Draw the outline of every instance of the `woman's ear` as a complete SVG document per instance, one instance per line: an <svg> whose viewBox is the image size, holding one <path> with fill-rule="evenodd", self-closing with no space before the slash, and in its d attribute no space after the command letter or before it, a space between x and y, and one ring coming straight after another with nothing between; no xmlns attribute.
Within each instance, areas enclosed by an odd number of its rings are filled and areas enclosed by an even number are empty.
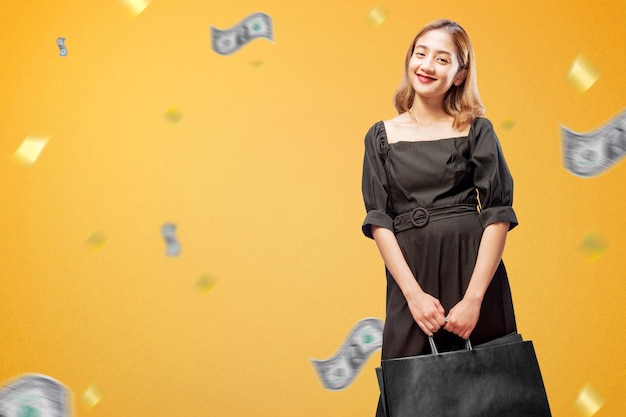
<svg viewBox="0 0 626 417"><path fill-rule="evenodd" d="M464 70L459 71L455 77L454 81L454 85L457 86L461 85L465 79L465 78L467 74L467 69L462 69Z"/></svg>

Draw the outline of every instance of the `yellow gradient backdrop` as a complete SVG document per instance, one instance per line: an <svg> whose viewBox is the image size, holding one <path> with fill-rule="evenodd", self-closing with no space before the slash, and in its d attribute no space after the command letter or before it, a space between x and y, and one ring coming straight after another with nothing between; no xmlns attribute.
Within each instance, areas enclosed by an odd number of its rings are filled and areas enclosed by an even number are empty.
<svg viewBox="0 0 626 417"><path fill-rule="evenodd" d="M513 1L379 2L389 17L377 28L365 19L375 2L241 0L233 2L154 0L134 19L117 0L5 0L0 3L0 92L0 289L0 382L25 373L45 373L71 389L74 416L92 416L351 417L372 416L378 396L374 369L381 357L377 351L351 386L340 392L324 390L309 360L332 357L354 324L365 317L384 318L384 268L374 244L360 233L364 210L359 189L364 135L373 122L395 115L390 98L401 78L404 53L416 30L434 18L447 17L460 22L471 35L477 54L479 88L515 178L515 206L521 225L510 234L504 257L510 276L520 333L535 343L554 417L579 416L573 405L582 387L591 384L607 400L596 417L619 417L626 412L624 392L625 241L626 165L623 161L602 175L584 180L564 170L559 125L583 132L595 129L619 113L626 103L626 4L622 1ZM210 25L226 30L257 10L273 17L275 42L258 38L228 57L211 51ZM601 78L582 95L564 79L571 65L581 53L601 71ZM36 163L28 168L11 158L25 138L32 135L51 137ZM177 257L166 257L161 225L175 222L182 253ZM591 262L579 246L590 233L602 237L608 245L599 258ZM102 391L102 400L92 409L82 404L81 395L92 383ZM217 284L204 295L193 286L204 273L214 278ZM108 238L96 251L85 242L96 232ZM183 117L175 124L163 114L175 105ZM60 57L56 38L64 36L68 55Z"/></svg>

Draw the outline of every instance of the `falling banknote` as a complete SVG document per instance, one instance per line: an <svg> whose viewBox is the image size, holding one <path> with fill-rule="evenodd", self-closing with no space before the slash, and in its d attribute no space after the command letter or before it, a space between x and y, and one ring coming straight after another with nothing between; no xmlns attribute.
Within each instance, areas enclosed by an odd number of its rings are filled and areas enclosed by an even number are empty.
<svg viewBox="0 0 626 417"><path fill-rule="evenodd" d="M333 356L326 360L311 360L314 367L325 389L336 391L344 389L352 383L371 354L382 346L382 340L383 322L375 318L367 318L358 322L352 329L338 352Z"/></svg>
<svg viewBox="0 0 626 417"><path fill-rule="evenodd" d="M162 235L165 241L166 245L166 256L178 256L181 250L179 241L176 237L176 231L177 225L172 223L167 223L162 226Z"/></svg>
<svg viewBox="0 0 626 417"><path fill-rule="evenodd" d="M271 17L265 13L257 12L248 16L232 28L225 30L219 30L211 25L212 45L212 49L219 54L224 55L229 55L241 48L244 45L256 38L262 37L273 41L273 29Z"/></svg>
<svg viewBox="0 0 626 417"><path fill-rule="evenodd" d="M565 168L573 174L580 177L590 177L595 176L605 171L614 165L626 155L626 109L614 118L595 130L587 133L577 133L561 125L564 162Z"/></svg>
<svg viewBox="0 0 626 417"><path fill-rule="evenodd" d="M3 386L0 392L0 416L5 417L21 417L25 416L50 417L67 417L71 414L68 411L68 401L69 391L61 384L57 381L47 376L39 374L28 374L20 377L12 381L7 385Z"/></svg>
<svg viewBox="0 0 626 417"><path fill-rule="evenodd" d="M65 45L65 38L59 37L57 40L57 44L60 50L60 56L67 56L68 52Z"/></svg>

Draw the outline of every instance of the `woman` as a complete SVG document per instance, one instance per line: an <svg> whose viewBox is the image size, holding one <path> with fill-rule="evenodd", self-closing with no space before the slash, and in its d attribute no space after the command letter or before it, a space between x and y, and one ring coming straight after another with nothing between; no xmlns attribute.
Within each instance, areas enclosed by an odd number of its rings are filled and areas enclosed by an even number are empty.
<svg viewBox="0 0 626 417"><path fill-rule="evenodd" d="M513 182L491 123L483 117L484 111L476 86L476 69L473 50L467 33L457 24L448 20L438 20L424 27L416 36L407 51L404 78L393 99L399 115L390 120L377 122L366 134L362 189L367 213L363 226L364 235L375 240L386 267L387 284L386 317L383 335L382 360L430 353L428 336L433 336L440 351L461 349L469 337L475 345L517 331L508 278L501 259L508 231L518 224L512 206ZM383 416L380 404L377 416Z"/></svg>

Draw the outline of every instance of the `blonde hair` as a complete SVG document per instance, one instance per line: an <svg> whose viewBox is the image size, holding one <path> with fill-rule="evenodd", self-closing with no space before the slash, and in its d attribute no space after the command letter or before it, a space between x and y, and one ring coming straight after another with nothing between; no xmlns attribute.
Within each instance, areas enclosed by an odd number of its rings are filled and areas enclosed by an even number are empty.
<svg viewBox="0 0 626 417"><path fill-rule="evenodd" d="M449 33L457 49L457 57L459 64L459 71L468 70L462 83L458 86L452 85L445 96L443 104L444 111L449 115L454 117L453 129L459 129L463 125L471 123L475 118L483 115L485 110L478 92L476 78L476 67L474 53L469 37L463 28L455 22L445 19L440 19L432 22L425 26L415 37L409 47L405 58L404 73L403 79L396 91L393 98L394 104L399 114L408 111L413 105L415 93L408 75L408 66L418 39L426 33L432 30L443 29Z"/></svg>

